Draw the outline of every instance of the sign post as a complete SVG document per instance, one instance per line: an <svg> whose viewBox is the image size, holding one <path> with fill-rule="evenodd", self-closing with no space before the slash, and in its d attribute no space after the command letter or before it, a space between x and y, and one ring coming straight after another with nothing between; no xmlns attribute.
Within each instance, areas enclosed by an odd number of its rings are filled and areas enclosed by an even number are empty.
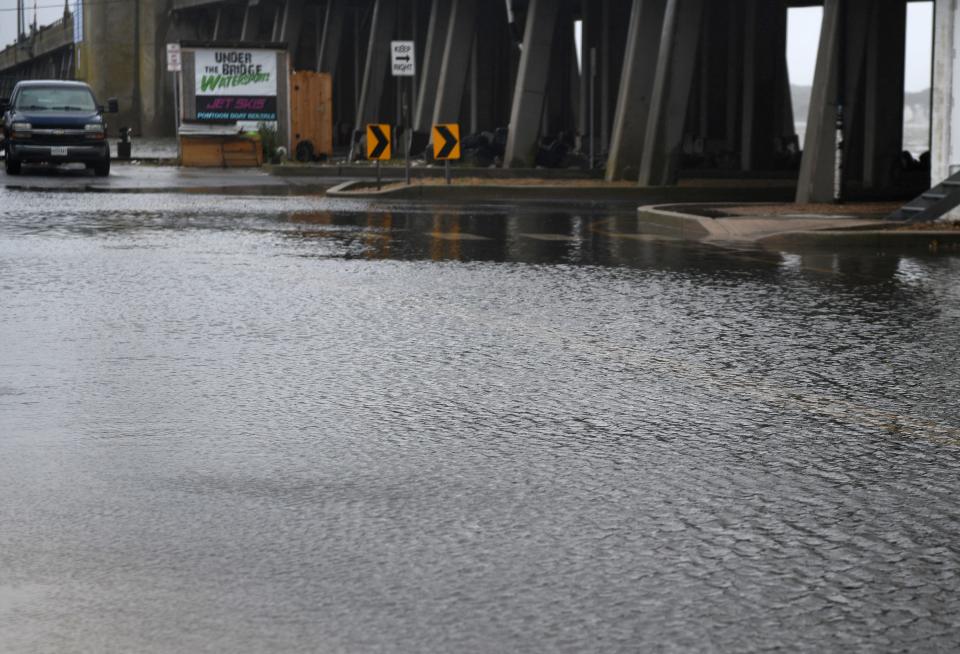
<svg viewBox="0 0 960 654"><path fill-rule="evenodd" d="M450 160L459 160L461 157L460 134L460 128L459 124L439 124L433 126L433 135L434 159L440 161L444 161L445 169L445 178L448 185L452 184L452 178Z"/></svg>
<svg viewBox="0 0 960 654"><path fill-rule="evenodd" d="M393 77L398 78L398 84L402 85L402 77L414 78L416 74L415 41L391 41L391 69ZM410 152L412 145L412 126L411 113L405 89L403 93L402 107L404 128L406 132L405 163L405 179L408 186L411 182L411 175ZM411 96L415 95L415 90L411 92Z"/></svg>
<svg viewBox="0 0 960 654"><path fill-rule="evenodd" d="M390 160L392 155L391 136L391 130L390 125L384 124L372 124L367 126L367 159L376 161L377 185L377 189L380 190L382 186L381 173L381 160Z"/></svg>
<svg viewBox="0 0 960 654"><path fill-rule="evenodd" d="M181 49L179 43L169 43L166 45L167 57L167 70L172 73L174 100L175 134L177 142L178 158L178 165L182 157L179 133L181 114L179 95L179 75L182 71L182 58Z"/></svg>
<svg viewBox="0 0 960 654"><path fill-rule="evenodd" d="M597 50L594 46L590 51L590 64L589 95L589 127L588 131L589 147L589 169L592 170L594 166L595 156L595 140L594 136L595 116L595 93L596 81L597 59Z"/></svg>

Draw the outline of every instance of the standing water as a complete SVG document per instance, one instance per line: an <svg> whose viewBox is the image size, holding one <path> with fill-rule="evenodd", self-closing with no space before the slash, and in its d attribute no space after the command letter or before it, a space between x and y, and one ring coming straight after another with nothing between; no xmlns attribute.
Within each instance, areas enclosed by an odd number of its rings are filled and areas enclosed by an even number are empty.
<svg viewBox="0 0 960 654"><path fill-rule="evenodd" d="M960 259L732 251L644 237L630 214L377 207L306 198L275 199L208 196L0 193L0 542L0 649L8 651L361 651L365 652L558 651L955 650L959 645L960 504L960 410L957 406Z"/></svg>

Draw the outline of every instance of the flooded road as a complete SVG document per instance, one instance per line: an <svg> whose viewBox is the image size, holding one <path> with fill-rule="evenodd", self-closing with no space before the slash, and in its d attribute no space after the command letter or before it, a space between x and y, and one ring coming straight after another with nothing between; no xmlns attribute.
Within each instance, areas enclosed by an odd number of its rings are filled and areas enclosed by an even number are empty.
<svg viewBox="0 0 960 654"><path fill-rule="evenodd" d="M639 235L633 215L529 207L523 210L372 207L312 198L0 193L0 651L323 651L342 652L567 651L951 651L960 647L960 411L959 406L960 258L728 251Z"/></svg>

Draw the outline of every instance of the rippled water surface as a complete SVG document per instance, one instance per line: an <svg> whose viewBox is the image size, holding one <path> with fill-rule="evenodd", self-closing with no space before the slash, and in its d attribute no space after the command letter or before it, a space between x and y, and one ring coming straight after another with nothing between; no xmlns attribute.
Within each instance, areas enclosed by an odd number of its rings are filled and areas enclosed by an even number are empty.
<svg viewBox="0 0 960 654"><path fill-rule="evenodd" d="M348 205L317 198L234 198L211 196L0 193L0 651L146 652L755 651L779 647L804 651L955 651L960 645L960 375L957 364L960 306L960 260L851 253L843 256L727 251L638 235L632 215L531 208L513 213Z"/></svg>

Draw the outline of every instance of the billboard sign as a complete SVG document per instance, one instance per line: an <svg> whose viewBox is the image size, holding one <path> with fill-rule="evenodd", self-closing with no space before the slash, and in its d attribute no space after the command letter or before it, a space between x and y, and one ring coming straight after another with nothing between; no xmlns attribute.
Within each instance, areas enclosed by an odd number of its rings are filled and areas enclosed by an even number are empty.
<svg viewBox="0 0 960 654"><path fill-rule="evenodd" d="M272 50L233 48L208 48L195 50L195 79L196 119L200 121L243 121L268 122L277 121L278 72L276 51Z"/></svg>

